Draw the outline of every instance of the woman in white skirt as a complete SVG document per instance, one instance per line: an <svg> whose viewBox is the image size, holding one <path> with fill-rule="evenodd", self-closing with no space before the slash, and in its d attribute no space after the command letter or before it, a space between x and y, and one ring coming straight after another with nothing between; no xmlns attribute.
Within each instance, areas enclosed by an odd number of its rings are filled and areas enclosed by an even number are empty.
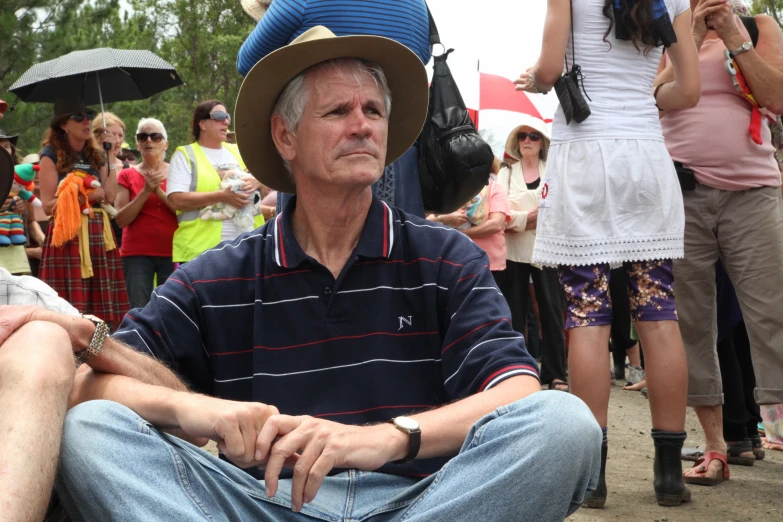
<svg viewBox="0 0 783 522"><path fill-rule="evenodd" d="M604 432L601 473L595 490L587 501L587 507L603 507L606 500L605 466L607 413L610 388L606 356L612 313L608 295L610 266L623 266L628 274L631 312L644 346L655 451L655 492L659 505L678 505L691 499L683 482L679 451L686 436L684 431L687 385L687 365L674 303L671 259L683 257L684 212L677 175L664 143L657 109L688 108L699 102L700 90L698 58L691 32L690 0L571 0L548 0L542 52L537 63L517 80L518 89L534 92L549 92L563 72L563 57L567 54L569 65L578 64L585 78L579 82L592 113L584 122L567 124L562 109L558 109L554 121L546 179L540 207L533 264L557 266L568 303L567 328L571 328L568 365L571 390L588 404ZM665 46L675 70L676 80L653 91L652 86Z"/></svg>

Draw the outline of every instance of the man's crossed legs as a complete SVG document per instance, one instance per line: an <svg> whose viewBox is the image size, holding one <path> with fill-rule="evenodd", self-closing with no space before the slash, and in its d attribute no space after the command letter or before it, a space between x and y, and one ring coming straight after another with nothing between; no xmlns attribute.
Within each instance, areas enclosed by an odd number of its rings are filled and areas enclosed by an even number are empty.
<svg viewBox="0 0 783 522"><path fill-rule="evenodd" d="M56 490L74 520L172 520L347 521L444 521L475 520L498 521L534 520L542 522L561 520L577 509L596 486L600 468L601 430L584 402L571 395L555 392L540 392L492 412L474 425L458 455L434 475L423 479L352 470L326 477L313 502L304 505L301 513L292 512L290 500L290 480L282 480L276 497L267 498L263 482L179 439L162 433L124 406L106 401L92 401L73 408L66 419Z"/></svg>

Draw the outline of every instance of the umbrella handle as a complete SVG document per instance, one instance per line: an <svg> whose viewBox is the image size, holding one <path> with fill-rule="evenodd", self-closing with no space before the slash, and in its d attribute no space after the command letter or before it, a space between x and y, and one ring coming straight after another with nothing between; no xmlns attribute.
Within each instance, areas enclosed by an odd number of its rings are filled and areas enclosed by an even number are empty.
<svg viewBox="0 0 783 522"><path fill-rule="evenodd" d="M96 77L101 108L101 112L103 127L104 131L106 128L106 122L104 104L102 94L101 84L100 79L99 72L96 71ZM109 151L114 147L109 142L103 141L103 148L105 152L107 169L110 165L109 158Z"/></svg>

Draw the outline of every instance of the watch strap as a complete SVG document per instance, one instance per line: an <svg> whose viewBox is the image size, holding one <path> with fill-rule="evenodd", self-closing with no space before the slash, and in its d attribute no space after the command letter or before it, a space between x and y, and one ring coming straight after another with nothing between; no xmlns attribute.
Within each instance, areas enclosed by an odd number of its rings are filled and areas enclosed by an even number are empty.
<svg viewBox="0 0 783 522"><path fill-rule="evenodd" d="M106 322L92 315L83 314L82 318L89 320L95 325L95 330L87 348L76 354L75 355L75 363L78 366L91 360L97 356L101 351L109 332L109 328Z"/></svg>
<svg viewBox="0 0 783 522"><path fill-rule="evenodd" d="M419 452L421 444L421 430L417 428L413 430L406 429L395 423L395 419L390 419L388 422L394 425L396 429L397 429L409 435L409 450L404 458L393 462L395 464L406 464L411 462L415 459Z"/></svg>
<svg viewBox="0 0 783 522"><path fill-rule="evenodd" d="M751 50L754 47L752 42L749 41L744 43L737 49L729 52L731 58L733 59L738 55Z"/></svg>

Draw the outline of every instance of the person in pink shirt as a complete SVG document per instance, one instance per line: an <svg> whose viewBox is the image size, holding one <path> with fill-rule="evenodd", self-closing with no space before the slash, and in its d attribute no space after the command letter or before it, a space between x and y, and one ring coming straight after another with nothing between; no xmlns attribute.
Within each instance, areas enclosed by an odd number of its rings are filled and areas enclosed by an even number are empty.
<svg viewBox="0 0 783 522"><path fill-rule="evenodd" d="M496 157L492 169L492 176L489 182L480 193L459 210L451 214L430 216L433 220L460 230L486 252L489 258L491 272L499 289L504 293L506 289L506 258L505 225L511 218L510 206L507 195L503 187L496 182L495 177L500 169L500 162Z"/></svg>
<svg viewBox="0 0 783 522"><path fill-rule="evenodd" d="M733 61L759 105L778 115L783 111L783 36L774 18L764 15L740 19L726 0L690 0L693 13L692 33L697 46L702 87L701 101L691 109L673 110L659 102L662 129L670 156L680 168L685 215L684 258L673 261L679 321L688 361L688 405L694 407L706 437L704 457L685 473L685 482L712 486L729 478L727 451L745 441L725 441L722 426L723 389L716 347L717 338L715 266L720 258L734 286L747 327L756 382L755 398L758 405L783 404L783 292L783 213L781 209L781 176L767 119L738 90L726 64ZM665 57L655 84L656 92L672 81L670 64Z"/></svg>

